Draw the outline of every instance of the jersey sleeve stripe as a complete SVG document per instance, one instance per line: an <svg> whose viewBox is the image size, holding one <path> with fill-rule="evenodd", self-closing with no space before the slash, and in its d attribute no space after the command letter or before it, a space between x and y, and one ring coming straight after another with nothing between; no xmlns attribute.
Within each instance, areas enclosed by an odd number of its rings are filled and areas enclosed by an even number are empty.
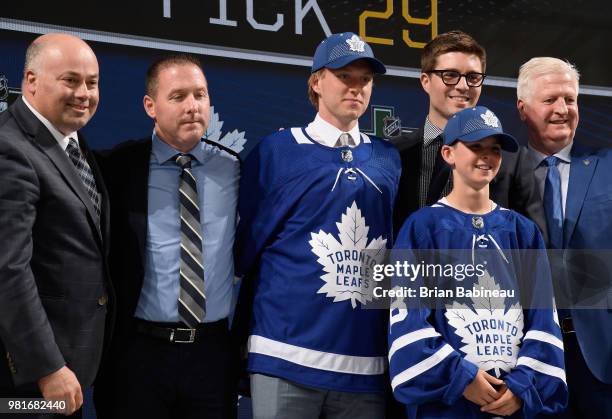
<svg viewBox="0 0 612 419"><path fill-rule="evenodd" d="M562 350L564 350L563 342L555 336L549 333L541 331L535 330L529 330L525 335L524 340L530 339L535 340L553 345L557 347Z"/></svg>
<svg viewBox="0 0 612 419"><path fill-rule="evenodd" d="M298 144L308 144L312 145L313 144L303 133L301 128L297 128L295 127L290 129L293 136L295 140Z"/></svg>
<svg viewBox="0 0 612 419"><path fill-rule="evenodd" d="M368 375L378 375L383 374L386 368L386 361L385 357L367 357L346 355L324 352L310 349L274 340L258 335L250 335L248 343L248 351L251 353L256 353L282 359L289 362L311 368L341 373Z"/></svg>
<svg viewBox="0 0 612 419"><path fill-rule="evenodd" d="M410 344L423 339L433 337L442 336L433 328L426 328L408 333L401 336L394 340L390 348L389 353L389 359L390 361L396 351Z"/></svg>
<svg viewBox="0 0 612 419"><path fill-rule="evenodd" d="M393 391L398 386L427 371L437 365L449 355L454 352L453 348L446 343L442 348L429 357L411 367L408 368L395 376L392 380L391 384Z"/></svg>
<svg viewBox="0 0 612 419"><path fill-rule="evenodd" d="M559 379L566 383L566 377L565 370L561 368L550 365L540 361L533 358L523 356L518 358L516 366L522 365L526 366L534 370L543 374L558 378Z"/></svg>

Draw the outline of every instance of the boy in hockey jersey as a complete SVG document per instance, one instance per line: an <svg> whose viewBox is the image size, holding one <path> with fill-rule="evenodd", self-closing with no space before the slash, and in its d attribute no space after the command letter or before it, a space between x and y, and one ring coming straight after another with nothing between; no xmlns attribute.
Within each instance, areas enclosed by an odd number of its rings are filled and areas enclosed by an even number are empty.
<svg viewBox="0 0 612 419"><path fill-rule="evenodd" d="M517 418L532 418L542 413L549 414L561 411L567 400L562 342L558 321L553 309L550 273L545 255L537 251L545 246L536 224L516 212L500 207L489 199L489 185L501 165L501 150L516 151L518 146L514 138L504 133L497 117L487 108L479 106L460 111L450 119L444 131L443 159L452 167L453 187L449 194L432 206L423 208L408 218L398 235L395 249L450 249L467 249L472 258L486 256L483 260L490 262L495 255L505 271L489 263L480 275L475 275L473 285L491 289L513 289L520 294L532 291L539 301L523 311L522 298L473 298L450 304L437 300L427 308L391 309L389 358L393 392L396 398L407 405L409 418L488 418L499 415ZM520 284L529 284L530 291Z"/></svg>
<svg viewBox="0 0 612 419"><path fill-rule="evenodd" d="M384 418L386 354L386 311L362 309L372 298L373 280L362 268L363 249L382 250L392 243L392 209L400 173L399 156L394 147L382 140L360 133L358 119L368 108L374 73L385 73L385 66L375 58L369 45L352 32L330 35L317 47L308 84L309 98L318 112L313 122L304 127L286 129L264 138L244 161L241 178L236 253L236 274L243 277L243 288L254 285L252 318L248 346L248 369L251 374L251 388L254 418L309 419L321 417L377 419Z"/></svg>

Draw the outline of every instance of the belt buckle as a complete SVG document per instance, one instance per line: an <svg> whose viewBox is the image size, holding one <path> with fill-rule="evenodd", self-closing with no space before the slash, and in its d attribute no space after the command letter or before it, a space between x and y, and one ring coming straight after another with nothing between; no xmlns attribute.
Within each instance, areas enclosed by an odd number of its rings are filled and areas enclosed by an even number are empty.
<svg viewBox="0 0 612 419"><path fill-rule="evenodd" d="M196 329L178 328L176 329L172 329L170 337L170 342L177 343L192 343L194 342ZM175 332L179 332L177 331L184 332L189 331L189 336L188 340L179 339L175 339Z"/></svg>

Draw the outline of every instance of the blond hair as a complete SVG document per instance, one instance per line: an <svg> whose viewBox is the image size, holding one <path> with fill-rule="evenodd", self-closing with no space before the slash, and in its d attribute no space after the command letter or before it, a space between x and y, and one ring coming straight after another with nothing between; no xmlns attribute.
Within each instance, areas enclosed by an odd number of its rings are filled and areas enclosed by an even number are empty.
<svg viewBox="0 0 612 419"><path fill-rule="evenodd" d="M321 68L310 75L308 82L308 97L311 103L315 108L318 112L318 106L319 94L314 91L313 86L315 84L319 81L318 80L324 77L325 68Z"/></svg>

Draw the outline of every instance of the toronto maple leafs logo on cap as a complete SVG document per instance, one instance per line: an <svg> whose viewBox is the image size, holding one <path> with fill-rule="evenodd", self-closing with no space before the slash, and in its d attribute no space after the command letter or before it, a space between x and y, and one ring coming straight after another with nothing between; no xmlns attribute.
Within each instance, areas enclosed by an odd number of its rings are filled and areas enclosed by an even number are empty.
<svg viewBox="0 0 612 419"><path fill-rule="evenodd" d="M444 130L444 145L453 145L455 141L468 142L480 141L488 137L496 137L502 149L510 152L514 152L518 151L518 144L515 138L511 135L504 132L500 121L496 115L486 107L481 106L477 106L473 108L467 108L458 112L450 118Z"/></svg>
<svg viewBox="0 0 612 419"><path fill-rule="evenodd" d="M356 60L364 60L370 64L374 73L381 74L385 73L386 69L382 62L375 58L372 48L356 34L349 32L344 32L331 35L321 42L316 49L313 59L313 64L310 71L313 73L323 68L338 69L350 64Z"/></svg>
<svg viewBox="0 0 612 419"><path fill-rule="evenodd" d="M496 128L500 127L499 126L499 120L495 114L489 110L487 109L485 113L480 115L486 125Z"/></svg>
<svg viewBox="0 0 612 419"><path fill-rule="evenodd" d="M360 39L357 35L353 35L351 38L346 40L347 45L348 44L351 51L360 52L364 52L365 50L365 42Z"/></svg>

